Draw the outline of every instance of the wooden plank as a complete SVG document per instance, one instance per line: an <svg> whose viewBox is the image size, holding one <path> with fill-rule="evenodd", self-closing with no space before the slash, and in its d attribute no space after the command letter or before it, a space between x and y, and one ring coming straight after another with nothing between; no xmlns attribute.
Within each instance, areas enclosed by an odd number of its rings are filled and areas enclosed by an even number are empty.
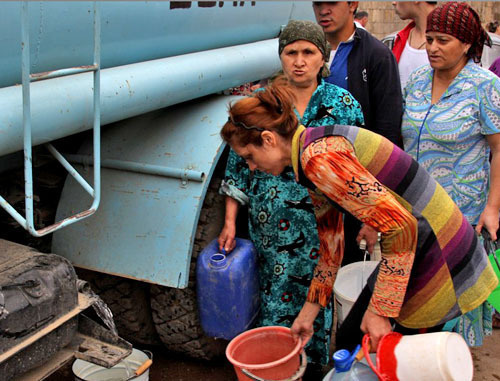
<svg viewBox="0 0 500 381"><path fill-rule="evenodd" d="M60 317L22 342L0 355L0 364L4 361L35 342L41 338L54 330L93 304L93 300L87 296L81 293L78 293L78 306L66 314Z"/></svg>
<svg viewBox="0 0 500 381"><path fill-rule="evenodd" d="M14 378L13 381L27 381L42 380L46 378L58 370L63 366L74 358L74 352L78 349L79 341L73 341L68 345L60 350L54 355L47 360L44 364L29 371L21 375Z"/></svg>

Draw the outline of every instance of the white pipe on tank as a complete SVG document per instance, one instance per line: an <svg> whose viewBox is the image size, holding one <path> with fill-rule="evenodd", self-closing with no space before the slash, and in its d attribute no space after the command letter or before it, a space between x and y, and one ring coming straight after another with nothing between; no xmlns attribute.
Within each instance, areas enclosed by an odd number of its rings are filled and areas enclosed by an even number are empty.
<svg viewBox="0 0 500 381"><path fill-rule="evenodd" d="M253 43L211 50L105 69L101 71L101 123L104 125L217 92L234 86L268 77L280 69L277 38ZM34 146L87 130L92 128L92 74L87 73L37 82L31 84L32 139ZM0 89L0 156L23 149L22 99L22 86L12 86Z"/></svg>

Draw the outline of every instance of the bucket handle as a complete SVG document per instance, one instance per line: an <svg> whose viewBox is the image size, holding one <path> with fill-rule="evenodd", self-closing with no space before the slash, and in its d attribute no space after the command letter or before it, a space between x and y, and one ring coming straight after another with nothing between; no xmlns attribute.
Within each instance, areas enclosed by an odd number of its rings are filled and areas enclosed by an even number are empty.
<svg viewBox="0 0 500 381"><path fill-rule="evenodd" d="M300 379L301 379L305 372L307 365L307 357L304 350L300 353L301 359L301 364L295 374L290 377L286 379L278 380L270 380L261 378L253 374L248 370L243 368L241 370L246 376L255 381L296 381Z"/></svg>
<svg viewBox="0 0 500 381"><path fill-rule="evenodd" d="M370 342L370 338L369 334L365 334L363 337L362 342L362 347L364 355L365 358L368 363L368 364L373 371L381 381L388 380L388 379L385 375L381 374L374 364L373 363L371 359L369 351L371 346Z"/></svg>
<svg viewBox="0 0 500 381"><path fill-rule="evenodd" d="M147 350L144 350L142 351L148 355L148 359L141 364L136 370L133 376L133 377L137 377L141 375L149 369L152 364L153 357L153 353L151 351Z"/></svg>
<svg viewBox="0 0 500 381"><path fill-rule="evenodd" d="M481 233L482 236L484 240L484 245L487 252L487 254L492 255L493 259L494 259L499 270L500 270L500 264L496 254L496 251L500 248L499 246L498 239L497 241L493 241L490 234L489 233L485 228L482 228Z"/></svg>

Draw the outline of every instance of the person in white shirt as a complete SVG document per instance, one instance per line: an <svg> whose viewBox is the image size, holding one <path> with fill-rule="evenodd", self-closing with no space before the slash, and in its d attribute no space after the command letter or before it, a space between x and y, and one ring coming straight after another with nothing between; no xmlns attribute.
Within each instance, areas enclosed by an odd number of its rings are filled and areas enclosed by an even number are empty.
<svg viewBox="0 0 500 381"><path fill-rule="evenodd" d="M416 68L429 63L425 47L426 43L426 38L425 33L428 15L436 6L437 2L409 1L396 1L392 3L395 9L396 14L403 20L412 20L407 26L397 34L392 51L397 59L402 89L404 89L409 76Z"/></svg>
<svg viewBox="0 0 500 381"><path fill-rule="evenodd" d="M358 28L366 29L366 26L368 22L368 16L369 16L368 12L364 11L357 11L354 16L354 22Z"/></svg>

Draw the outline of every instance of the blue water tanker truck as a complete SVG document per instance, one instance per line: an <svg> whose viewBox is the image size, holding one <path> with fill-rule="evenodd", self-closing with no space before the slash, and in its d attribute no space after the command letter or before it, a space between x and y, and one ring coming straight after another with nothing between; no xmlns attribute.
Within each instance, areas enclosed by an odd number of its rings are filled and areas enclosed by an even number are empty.
<svg viewBox="0 0 500 381"><path fill-rule="evenodd" d="M290 19L313 19L311 2L236 1L58 2L13 2L0 3L0 36L2 49L0 64L0 238L63 256L75 267L80 278L87 280L112 309L120 336L140 344L162 343L172 350L207 359L221 353L222 348L219 342L204 335L198 320L195 290L195 266L197 254L221 231L224 215L224 199L218 193L227 152L218 132L227 119L227 104L233 97L222 94L226 89L269 77L280 69L277 36Z"/></svg>

